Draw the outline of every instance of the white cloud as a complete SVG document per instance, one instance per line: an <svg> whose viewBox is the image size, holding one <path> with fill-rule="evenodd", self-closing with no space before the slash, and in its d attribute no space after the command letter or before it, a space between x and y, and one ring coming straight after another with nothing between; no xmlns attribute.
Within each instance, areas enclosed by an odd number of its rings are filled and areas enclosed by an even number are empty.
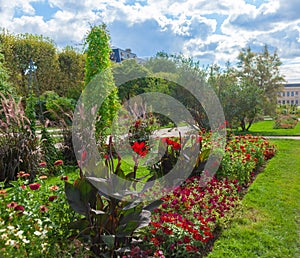
<svg viewBox="0 0 300 258"><path fill-rule="evenodd" d="M206 63L230 61L234 64L238 53L243 47L249 45L258 50L261 45L268 44L274 49L278 49L279 56L284 62L284 70L291 78L293 73L299 70L293 67L299 66L300 46L300 0L294 0L216 0L212 1L202 0L91 0L79 1L75 0L0 0L0 27L4 27L15 33L22 33L26 32L41 34L51 37L59 46L81 43L90 26L104 21L108 26L114 45L128 47L142 55L153 55L160 51L183 53L191 56L198 57ZM43 19L31 5L35 2L49 3L49 8L57 9L56 13L50 15L50 19Z"/></svg>

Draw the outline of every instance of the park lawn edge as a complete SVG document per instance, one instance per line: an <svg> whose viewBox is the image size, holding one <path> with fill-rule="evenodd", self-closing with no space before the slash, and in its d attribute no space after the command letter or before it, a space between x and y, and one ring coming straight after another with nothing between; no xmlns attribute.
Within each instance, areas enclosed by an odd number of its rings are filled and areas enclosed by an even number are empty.
<svg viewBox="0 0 300 258"><path fill-rule="evenodd" d="M215 242L212 251L206 256L210 258L225 257L300 257L300 161L299 157L300 149L300 141L294 140L272 140L278 148L278 152L275 157L268 162L265 169L259 174L254 182L249 188L247 193L243 198L240 211L238 211L229 227L223 230L219 239Z"/></svg>

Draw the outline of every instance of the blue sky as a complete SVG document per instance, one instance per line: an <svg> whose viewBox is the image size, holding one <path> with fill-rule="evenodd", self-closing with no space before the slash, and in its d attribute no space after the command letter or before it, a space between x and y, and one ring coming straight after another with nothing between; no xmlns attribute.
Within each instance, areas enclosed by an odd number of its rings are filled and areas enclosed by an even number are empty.
<svg viewBox="0 0 300 258"><path fill-rule="evenodd" d="M140 57L154 56L158 51L164 51L168 53L181 53L187 56L191 56L205 66L215 63L222 65L229 60L234 66L237 62L236 57L241 49L249 46L255 51L260 51L266 43L270 49L276 49L283 64L281 68L282 73L288 82L300 82L300 0L215 0L211 1L203 0L84 0L0 0L0 27L6 28L12 33L25 33L42 34L53 39L59 48L70 45L81 47L84 37L89 29L90 25L106 23L111 36L111 45L123 48L129 48Z"/></svg>

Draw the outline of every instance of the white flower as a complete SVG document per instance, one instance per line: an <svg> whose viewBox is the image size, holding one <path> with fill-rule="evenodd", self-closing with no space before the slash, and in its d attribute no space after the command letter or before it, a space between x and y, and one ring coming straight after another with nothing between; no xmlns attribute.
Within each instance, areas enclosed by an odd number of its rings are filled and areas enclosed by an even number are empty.
<svg viewBox="0 0 300 258"><path fill-rule="evenodd" d="M25 231L21 230L19 231L14 235L17 236L21 237L24 232Z"/></svg>
<svg viewBox="0 0 300 258"><path fill-rule="evenodd" d="M30 240L28 240L25 238L24 237L23 242L27 244L28 243L30 243Z"/></svg>
<svg viewBox="0 0 300 258"><path fill-rule="evenodd" d="M6 234L2 234L1 237L3 239L5 239L9 236Z"/></svg>
<svg viewBox="0 0 300 258"><path fill-rule="evenodd" d="M7 226L7 229L12 230L16 229L15 228L14 226Z"/></svg>
<svg viewBox="0 0 300 258"><path fill-rule="evenodd" d="M36 231L33 233L37 236L38 236L42 235L42 232L38 231Z"/></svg>
<svg viewBox="0 0 300 258"><path fill-rule="evenodd" d="M4 244L7 245L15 246L16 242L15 240L9 239L10 240L6 240L8 241Z"/></svg>

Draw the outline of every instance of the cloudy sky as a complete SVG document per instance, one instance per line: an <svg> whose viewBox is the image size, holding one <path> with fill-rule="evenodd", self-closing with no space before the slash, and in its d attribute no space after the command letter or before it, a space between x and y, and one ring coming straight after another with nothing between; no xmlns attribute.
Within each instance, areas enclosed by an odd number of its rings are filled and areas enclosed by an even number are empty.
<svg viewBox="0 0 300 258"><path fill-rule="evenodd" d="M154 56L158 51L164 51L168 53L181 53L199 60L203 66L214 63L223 64L227 61L236 64L236 58L240 50L245 47L250 46L253 51L260 51L266 43L271 51L276 49L282 62L282 72L288 82L300 82L300 0L156 0L55 0L0 0L0 27L8 29L12 33L25 33L42 34L53 39L59 48L68 45L81 47L82 41L91 25L106 23L111 36L111 45L122 48L129 48L140 57Z"/></svg>

